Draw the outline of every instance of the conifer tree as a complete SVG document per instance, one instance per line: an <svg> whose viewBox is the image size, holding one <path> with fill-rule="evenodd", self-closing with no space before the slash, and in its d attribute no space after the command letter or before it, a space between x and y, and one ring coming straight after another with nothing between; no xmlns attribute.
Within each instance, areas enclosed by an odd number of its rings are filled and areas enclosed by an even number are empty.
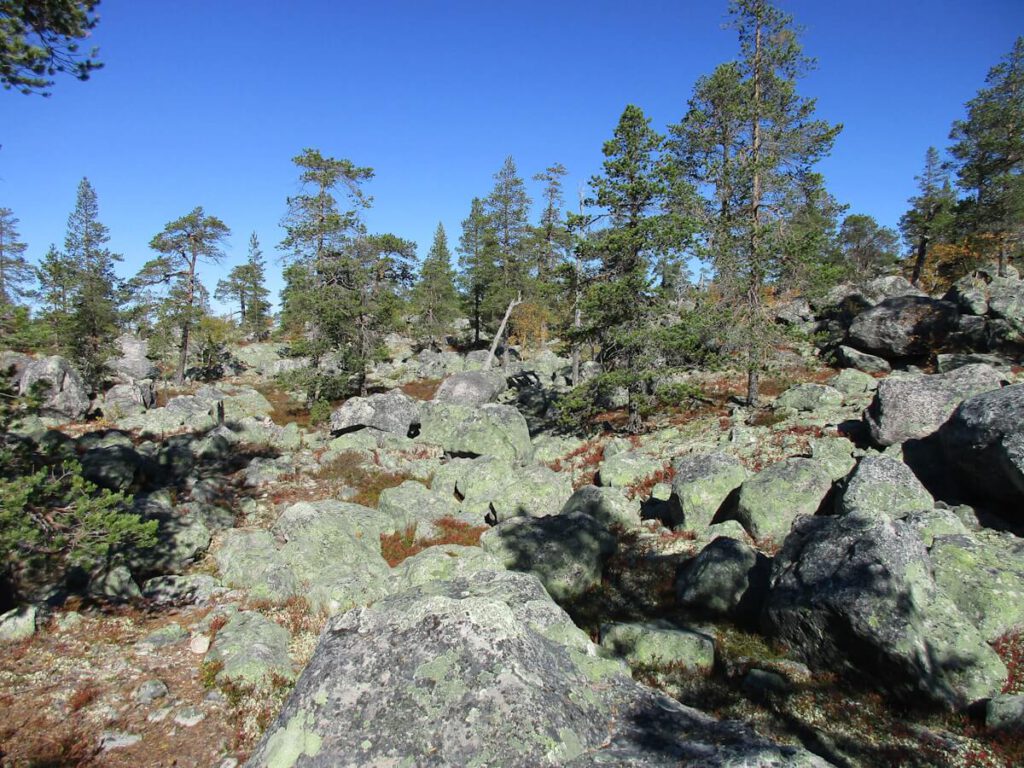
<svg viewBox="0 0 1024 768"><path fill-rule="evenodd" d="M99 389L105 374L107 362L116 352L115 340L119 329L119 282L114 271L114 264L122 259L105 247L109 237L108 230L99 220L98 203L95 191L87 179L83 178L78 187L75 208L69 217L63 257L72 273L74 291L68 323L69 335L66 341L67 351L86 382L95 390Z"/></svg>
<svg viewBox="0 0 1024 768"><path fill-rule="evenodd" d="M839 234L839 240L843 254L854 275L861 279L881 275L891 270L898 261L898 234L889 227L880 226L872 216L863 214L851 214L843 220Z"/></svg>
<svg viewBox="0 0 1024 768"><path fill-rule="evenodd" d="M1004 273L1008 258L1019 250L1024 234L1024 36L1017 38L1010 53L987 73L986 86L967 105L967 119L955 122L950 137L955 143L949 148L956 167L958 185L969 195L959 210L960 227L973 237L980 248L988 243L998 262L1000 275Z"/></svg>
<svg viewBox="0 0 1024 768"><path fill-rule="evenodd" d="M42 318L45 329L46 342L54 354L61 351L62 340L67 339L70 333L70 322L78 281L78 272L72 262L53 243L40 261L37 271L37 277L39 285L38 298L42 307Z"/></svg>
<svg viewBox="0 0 1024 768"><path fill-rule="evenodd" d="M35 276L35 272L24 256L28 245L21 241L17 230L18 220L9 208L0 208L0 328L9 333L15 317L15 313L18 303L30 293L29 286Z"/></svg>
<svg viewBox="0 0 1024 768"><path fill-rule="evenodd" d="M420 315L419 327L433 345L443 334L458 314L458 296L455 286L455 278L451 263L451 257L443 224L439 223L437 227L431 248L421 266L419 278L413 289L412 298L413 309Z"/></svg>
<svg viewBox="0 0 1024 768"><path fill-rule="evenodd" d="M492 317L501 315L511 299L528 291L528 284L530 275L529 252L530 225L528 216L531 200L527 194L523 180L519 177L514 160L510 155L495 176L495 186L484 202L488 229L493 233L495 263L498 279L492 283L483 303Z"/></svg>
<svg viewBox="0 0 1024 768"><path fill-rule="evenodd" d="M951 238L955 221L956 198L947 173L940 160L938 151L933 147L929 147L926 153L925 166L921 175L917 177L919 193L908 201L911 207L901 218L899 224L903 238L914 254L911 282L915 286L919 285L926 262L933 246Z"/></svg>
<svg viewBox="0 0 1024 768"><path fill-rule="evenodd" d="M533 176L534 180L545 183L542 194L544 204L539 225L536 230L537 242L537 258L536 273L538 282L543 286L551 282L559 264L569 244L569 234L566 226L562 209L564 205L563 190L563 179L567 172L566 168L560 163L556 163L540 173Z"/></svg>
<svg viewBox="0 0 1024 768"><path fill-rule="evenodd" d="M482 324L485 316L484 302L497 278L497 267L495 262L496 242L493 232L490 228L482 199L473 198L469 215L462 222L462 231L459 242L459 281L472 321L474 332L474 343L479 345Z"/></svg>
<svg viewBox="0 0 1024 768"><path fill-rule="evenodd" d="M178 359L175 376L178 383L183 382L188 360L190 337L203 312L206 299L206 291L197 274L200 262L215 263L223 258L222 243L231 231L218 217L207 215L200 205L187 214L168 223L163 230L152 238L149 246L160 255L146 264L137 279L142 284L162 283L171 286L163 305L164 316L178 331Z"/></svg>
<svg viewBox="0 0 1024 768"><path fill-rule="evenodd" d="M218 281L214 295L218 300L238 302L239 310L238 326L245 334L255 340L260 340L266 337L269 325L269 292L265 286L265 265L257 235L254 231L250 236L248 257L246 263L233 267L226 278Z"/></svg>

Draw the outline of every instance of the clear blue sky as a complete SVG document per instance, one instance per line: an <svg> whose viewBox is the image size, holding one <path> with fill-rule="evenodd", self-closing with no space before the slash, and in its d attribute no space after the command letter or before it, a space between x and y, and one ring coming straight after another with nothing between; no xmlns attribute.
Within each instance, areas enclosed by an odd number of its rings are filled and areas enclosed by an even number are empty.
<svg viewBox="0 0 1024 768"><path fill-rule="evenodd" d="M724 28L727 0L577 0L561 2L446 2L426 0L103 0L94 37L106 66L87 83L60 78L49 100L0 90L0 206L13 209L32 258L39 259L52 241L60 245L79 179L87 175L98 191L101 219L111 230L113 249L125 255L121 273L129 276L149 257L148 242L169 221L201 205L232 228L225 268L207 268L203 276L211 288L228 267L244 259L249 232L256 231L273 266L272 289L281 287L275 249L286 197L298 191L291 158L307 146L376 169L368 227L416 240L422 257L440 220L454 245L472 197L486 195L505 156L513 155L524 179L558 161L568 167L567 198L600 167L602 147L627 102L642 106L660 131L683 115L695 78L736 55L736 33ZM833 194L856 211L894 226L912 193L928 145L945 146L950 125L1024 28L1022 0L779 0L804 28L803 47L820 65L800 85L801 94L817 97L821 117L845 124L832 156L821 166Z"/></svg>

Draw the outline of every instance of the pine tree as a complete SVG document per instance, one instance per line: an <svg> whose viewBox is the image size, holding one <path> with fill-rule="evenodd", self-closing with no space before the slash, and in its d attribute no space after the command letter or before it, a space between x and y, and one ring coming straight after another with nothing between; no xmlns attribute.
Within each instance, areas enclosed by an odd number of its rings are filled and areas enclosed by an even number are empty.
<svg viewBox="0 0 1024 768"><path fill-rule="evenodd" d="M851 214L844 219L839 234L839 240L844 258L850 266L851 272L861 279L878 276L887 273L897 264L899 235L889 227L880 226L872 216L863 214Z"/></svg>
<svg viewBox="0 0 1024 768"><path fill-rule="evenodd" d="M178 331L178 359L175 376L178 383L183 382L189 354L190 335L201 317L206 299L206 290L199 278L197 271L200 262L215 263L223 258L222 241L230 235L230 230L218 217L206 215L201 205L184 216L168 223L162 231L152 238L149 247L161 255L146 264L137 279L142 284L170 284L170 291L163 305L163 315Z"/></svg>
<svg viewBox="0 0 1024 768"><path fill-rule="evenodd" d="M915 286L919 285L928 257L934 246L952 238L955 222L956 198L947 173L940 160L938 151L933 147L929 147L926 153L925 166L921 175L917 177L919 194L909 199L910 209L901 217L899 225L903 238L914 254L911 281Z"/></svg>
<svg viewBox="0 0 1024 768"><path fill-rule="evenodd" d="M63 257L73 272L73 295L68 325L67 351L86 382L95 390L100 389L106 370L106 363L116 352L115 340L119 330L119 282L114 271L114 264L122 259L105 247L109 239L108 229L99 221L97 196L88 179L83 178L78 187L75 208L69 217Z"/></svg>
<svg viewBox="0 0 1024 768"><path fill-rule="evenodd" d="M562 180L567 173L566 167L557 162L541 173L534 175L533 179L544 183L542 195L544 204L539 225L536 229L537 247L537 258L536 271L537 281L543 286L550 282L569 245L569 235L562 209L564 204Z"/></svg>
<svg viewBox="0 0 1024 768"><path fill-rule="evenodd" d="M676 152L693 181L706 192L704 215L711 221L707 246L728 314L731 346L742 356L747 373L747 402L757 403L759 375L776 340L773 324L766 310L767 293L797 263L785 261L786 244L800 192L821 186L812 170L815 163L829 152L840 127L813 119L815 102L797 95L795 82L813 62L802 54L791 18L764 0L733 0L729 9L740 41L740 61L718 67L712 77L700 80L689 111L676 133L679 143Z"/></svg>
<svg viewBox="0 0 1024 768"><path fill-rule="evenodd" d="M60 352L66 339L70 336L70 322L73 310L73 304L78 284L78 271L73 263L53 243L41 260L36 274L39 284L38 298L43 309L41 317L46 329L46 343L53 353Z"/></svg>
<svg viewBox="0 0 1024 768"><path fill-rule="evenodd" d="M510 155L495 176L495 186L483 203L488 229L493 233L495 265L499 279L491 283L483 302L491 317L500 316L511 299L528 291L530 266L529 261L529 240L531 230L528 217L531 201L526 191L524 182L518 175L514 160Z"/></svg>
<svg viewBox="0 0 1024 768"><path fill-rule="evenodd" d="M237 302L239 309L238 327L247 335L257 341L265 338L269 324L269 292L265 286L265 266L256 232L250 235L248 259L246 263L233 267L226 278L219 280L214 293L215 298L221 301Z"/></svg>
<svg viewBox="0 0 1024 768"><path fill-rule="evenodd" d="M432 345L444 333L458 314L458 296L455 286L455 276L451 264L451 255L448 247L447 238L443 225L439 222L431 248L421 266L419 279L413 289L412 298L413 309L421 316L419 326Z"/></svg>
<svg viewBox="0 0 1024 768"><path fill-rule="evenodd" d="M29 294L28 287L34 276L34 270L24 258L28 245L21 241L17 228L19 221L8 208L0 208L0 306L6 314L8 307L16 304Z"/></svg>
<svg viewBox="0 0 1024 768"><path fill-rule="evenodd" d="M1007 259L1019 249L1024 233L1024 37L1018 37L1010 53L998 64L990 70L986 79L987 87L980 90L975 98L967 102L967 119L955 122L950 137L955 143L949 148L957 170L957 183L968 195L958 214L960 228L971 235L979 246L988 240L997 257L1000 275L1004 273Z"/></svg>
<svg viewBox="0 0 1024 768"><path fill-rule="evenodd" d="M481 327L485 317L484 299L489 295L492 286L497 280L497 267L495 262L496 242L493 232L490 228L482 199L473 198L469 215L462 222L462 232L459 242L459 274L458 278L472 321L474 332L474 343L479 344L481 336Z"/></svg>

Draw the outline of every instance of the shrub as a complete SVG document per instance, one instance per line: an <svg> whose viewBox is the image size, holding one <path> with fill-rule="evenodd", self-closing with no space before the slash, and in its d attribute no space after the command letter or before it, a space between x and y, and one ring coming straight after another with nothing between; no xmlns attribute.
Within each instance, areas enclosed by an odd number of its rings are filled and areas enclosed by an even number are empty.
<svg viewBox="0 0 1024 768"><path fill-rule="evenodd" d="M332 406L328 401L321 399L312 404L309 410L309 423L313 426L326 423L330 420L332 413Z"/></svg>

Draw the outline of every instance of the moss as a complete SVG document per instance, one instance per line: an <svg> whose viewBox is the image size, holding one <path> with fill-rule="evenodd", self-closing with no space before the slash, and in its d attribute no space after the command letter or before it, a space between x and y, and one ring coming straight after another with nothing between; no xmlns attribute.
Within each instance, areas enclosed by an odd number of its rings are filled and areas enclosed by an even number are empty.
<svg viewBox="0 0 1024 768"><path fill-rule="evenodd" d="M290 718L286 726L277 730L268 740L266 751L266 768L292 768L301 756L306 755L313 757L319 753L322 745L322 738L313 731L313 716L309 713L301 710Z"/></svg>

